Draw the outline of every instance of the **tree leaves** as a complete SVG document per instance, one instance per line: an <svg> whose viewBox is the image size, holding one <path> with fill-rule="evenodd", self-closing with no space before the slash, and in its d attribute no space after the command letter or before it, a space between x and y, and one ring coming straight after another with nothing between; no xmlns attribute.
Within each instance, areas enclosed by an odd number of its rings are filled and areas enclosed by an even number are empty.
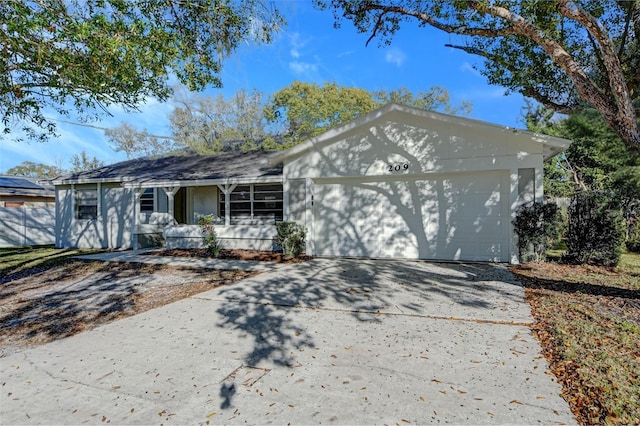
<svg viewBox="0 0 640 426"><path fill-rule="evenodd" d="M204 154L215 154L231 151L245 152L260 149L268 151L286 149L369 112L390 102L431 110L442 110L451 114L468 114L472 108L470 102L464 101L458 106L450 104L449 92L439 85L414 94L403 87L395 90L370 92L363 89L341 86L334 83L326 83L322 86L310 83L294 82L272 95L264 104L262 92L255 90L250 92L242 89L227 99L222 94L215 97L193 94L177 96L174 100L177 105L169 116L171 127L171 136L158 136L149 134L146 130L139 130L129 123L123 123L118 127L105 131L114 150L125 152L129 158L145 156L155 157L177 152Z"/></svg>
<svg viewBox="0 0 640 426"><path fill-rule="evenodd" d="M472 108L470 102L465 101L459 106L451 106L448 90L437 85L425 91L420 91L414 94L404 87L389 91L380 90L371 93L363 89L341 86L334 83L325 82L322 86L315 84L296 81L272 95L265 109L265 114L269 123L282 131L283 147L289 147L320 134L332 128L346 123L388 103L392 102L424 109L441 110L453 114L468 114Z"/></svg>
<svg viewBox="0 0 640 426"><path fill-rule="evenodd" d="M465 37L465 44L449 46L483 58L484 66L479 69L489 82L530 97L558 112L570 113L589 103L600 112L609 126L620 136L628 149L637 152L640 148L640 130L632 99L640 87L640 76L638 72L640 61L640 3L609 0L577 1L502 0L489 2L475 1L437 2L421 0L388 0L381 2L355 2L347 0L314 0L319 7L333 9L337 24L342 19L351 20L359 31L372 34L369 39L377 38L384 44L389 44L403 22L413 20L445 32Z"/></svg>
<svg viewBox="0 0 640 426"><path fill-rule="evenodd" d="M60 168L55 166L51 166L35 162L25 161L7 170L6 173L8 175L29 177L32 178L45 178L50 179L54 178L64 171Z"/></svg>
<svg viewBox="0 0 640 426"><path fill-rule="evenodd" d="M165 101L171 93L168 83L171 74L192 90L199 90L208 85L220 86L219 72L223 61L244 41L269 42L272 36L284 23L277 10L265 6L261 0L181 2L174 0L164 2L137 0L124 2L115 0L52 0L47 2L14 0L0 1L0 15L6 28L0 31L0 49L4 52L0 59L0 109L5 133L11 133L18 125L32 138L43 140L55 132L55 125L43 115L46 108L53 108L58 114L69 115L72 108L81 118L95 117L114 104L133 109L150 97Z"/></svg>

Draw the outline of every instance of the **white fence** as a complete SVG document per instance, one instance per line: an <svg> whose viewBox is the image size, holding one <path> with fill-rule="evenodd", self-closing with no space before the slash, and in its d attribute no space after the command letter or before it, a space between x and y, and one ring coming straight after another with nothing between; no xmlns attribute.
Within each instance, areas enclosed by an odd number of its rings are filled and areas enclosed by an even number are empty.
<svg viewBox="0 0 640 426"><path fill-rule="evenodd" d="M17 208L0 208L0 247L24 246L37 245L46 245L55 243L55 208L31 208L19 207Z"/></svg>

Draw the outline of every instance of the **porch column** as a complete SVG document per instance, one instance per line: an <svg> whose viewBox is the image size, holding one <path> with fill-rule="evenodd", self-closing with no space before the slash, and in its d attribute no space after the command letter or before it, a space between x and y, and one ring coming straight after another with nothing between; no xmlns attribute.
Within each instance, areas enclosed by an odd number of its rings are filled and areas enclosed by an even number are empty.
<svg viewBox="0 0 640 426"><path fill-rule="evenodd" d="M225 226L230 226L230 195L232 191L236 188L237 184L226 184L224 185L217 185L220 190L222 191L225 196Z"/></svg>
<svg viewBox="0 0 640 426"><path fill-rule="evenodd" d="M139 201L143 191L141 188L134 188L132 192L133 206L132 234L132 246L133 250L139 249L138 232L138 223L140 211L140 205Z"/></svg>
<svg viewBox="0 0 640 426"><path fill-rule="evenodd" d="M70 194L70 208L72 221L76 221L76 191L75 184L71 184Z"/></svg>
<svg viewBox="0 0 640 426"><path fill-rule="evenodd" d="M164 187L163 189L165 192L168 198L168 212L175 221L174 210L174 197L177 192L180 188L181 187Z"/></svg>

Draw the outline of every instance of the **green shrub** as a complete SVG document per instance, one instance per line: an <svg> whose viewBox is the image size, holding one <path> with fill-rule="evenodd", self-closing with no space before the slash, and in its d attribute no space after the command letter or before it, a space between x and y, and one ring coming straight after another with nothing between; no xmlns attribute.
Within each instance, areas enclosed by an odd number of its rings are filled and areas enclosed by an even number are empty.
<svg viewBox="0 0 640 426"><path fill-rule="evenodd" d="M305 251L306 237L306 232L303 226L294 222L276 222L277 234L275 242L282 250L286 257L298 257Z"/></svg>
<svg viewBox="0 0 640 426"><path fill-rule="evenodd" d="M564 262L576 264L582 264L586 263L603 266L614 266L618 264L622 250L622 243L624 239L624 221L619 209L615 205L614 201L601 192L589 191L584 191L575 194L572 198L568 213L568 225L566 237L567 252L563 257Z"/></svg>
<svg viewBox="0 0 640 426"><path fill-rule="evenodd" d="M538 202L533 202L520 206L516 211L516 216L513 222L514 227L514 231L518 237L518 244L519 258L521 262L536 261L540 261L544 260L547 249L558 240L562 223L562 218L559 210L556 204L551 202L544 203Z"/></svg>
<svg viewBox="0 0 640 426"><path fill-rule="evenodd" d="M222 242L218 237L214 227L214 223L215 219L213 215L207 215L199 218L198 223L204 235L203 239L207 250L210 255L214 257L217 257L222 249Z"/></svg>
<svg viewBox="0 0 640 426"><path fill-rule="evenodd" d="M626 241L626 246L628 251L631 252L636 253L640 253L640 239L636 239L634 240L630 240Z"/></svg>
<svg viewBox="0 0 640 426"><path fill-rule="evenodd" d="M636 253L640 253L640 217L636 217L630 220L629 219L628 230L628 238L626 242L626 246L628 251Z"/></svg>

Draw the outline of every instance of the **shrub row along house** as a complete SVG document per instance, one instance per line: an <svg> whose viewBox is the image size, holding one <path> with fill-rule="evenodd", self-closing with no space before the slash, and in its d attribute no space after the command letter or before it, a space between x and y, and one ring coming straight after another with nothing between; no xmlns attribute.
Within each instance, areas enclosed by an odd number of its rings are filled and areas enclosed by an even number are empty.
<svg viewBox="0 0 640 426"><path fill-rule="evenodd" d="M225 154L217 156L183 156L133 160L61 178L56 180L56 246L61 247L129 248L145 246L158 241L170 248L201 246L203 234L197 225L199 217L210 214L216 217L216 231L226 247L271 250L276 231L275 222L281 220L298 222L307 229L307 255L511 262L517 261L517 247L511 223L516 208L523 203L543 198L543 162L566 149L570 141L473 120L392 104L382 108L285 151L273 153L258 152Z"/></svg>

